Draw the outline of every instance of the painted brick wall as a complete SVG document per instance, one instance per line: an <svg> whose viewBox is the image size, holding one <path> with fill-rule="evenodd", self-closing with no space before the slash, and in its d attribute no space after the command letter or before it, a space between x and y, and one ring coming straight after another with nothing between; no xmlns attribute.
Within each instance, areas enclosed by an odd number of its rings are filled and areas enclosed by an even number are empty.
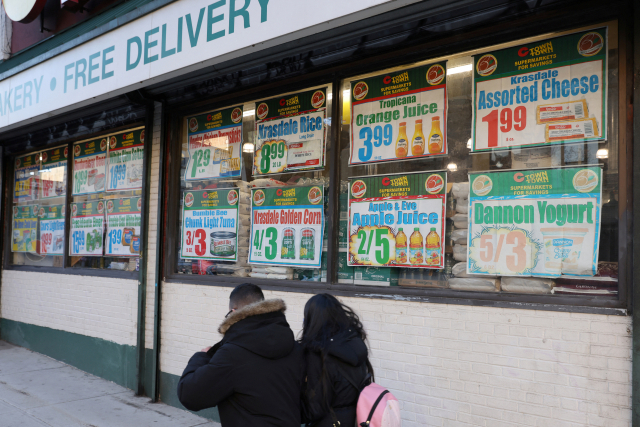
<svg viewBox="0 0 640 427"><path fill-rule="evenodd" d="M48 274L3 270L2 275L0 309L0 317L29 324L56 329L102 339L125 345L136 345L137 284L135 280L81 276L77 275Z"/></svg>
<svg viewBox="0 0 640 427"><path fill-rule="evenodd" d="M631 426L631 319L627 317L463 306L353 298L341 298L359 313L369 334L372 359L378 382L391 390L401 401L405 427L432 426L452 427L473 426L500 427L533 426L542 427ZM218 341L217 326L227 311L229 288L163 283L161 371L180 376L191 354ZM288 305L287 317L295 332L301 328L303 306L310 295L267 291L267 298L283 298Z"/></svg>
<svg viewBox="0 0 640 427"><path fill-rule="evenodd" d="M157 246L156 242L157 230L157 212L159 196L158 189L160 170L159 160L160 156L161 123L162 109L162 104L158 102L155 103L152 142L151 177L149 202L150 206L148 237L147 243L148 247L147 278L147 293L145 315L145 348L152 349L153 347L155 286L156 250Z"/></svg>

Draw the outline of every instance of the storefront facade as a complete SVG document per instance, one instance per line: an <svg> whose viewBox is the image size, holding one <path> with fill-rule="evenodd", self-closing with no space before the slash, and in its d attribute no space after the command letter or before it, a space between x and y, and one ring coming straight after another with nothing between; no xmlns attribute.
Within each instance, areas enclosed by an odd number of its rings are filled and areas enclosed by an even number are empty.
<svg viewBox="0 0 640 427"><path fill-rule="evenodd" d="M301 329L305 301L316 292L331 292L357 311L367 330L376 379L399 397L406 425L632 426L634 358L634 285L638 263L633 218L637 210L635 152L640 114L632 108L639 67L638 7L631 2L522 1L518 2L331 1L321 8L274 1L157 1L119 2L79 26L102 19L76 38L60 33L0 63L0 143L2 150L4 253L0 294L0 338L51 356L177 407L176 384L190 355L220 339L215 329L226 313L230 289L247 281L261 285L268 297L285 299L289 322L296 333ZM202 414L218 420L214 409Z"/></svg>

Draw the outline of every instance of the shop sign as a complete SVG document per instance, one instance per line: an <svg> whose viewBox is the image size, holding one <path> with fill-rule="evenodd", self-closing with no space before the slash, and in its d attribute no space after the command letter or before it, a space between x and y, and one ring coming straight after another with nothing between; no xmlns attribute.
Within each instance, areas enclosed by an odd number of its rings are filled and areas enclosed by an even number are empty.
<svg viewBox="0 0 640 427"><path fill-rule="evenodd" d="M38 212L40 240L40 246L39 250L41 255L63 255L64 251L65 231L65 205L51 205L49 206L40 206Z"/></svg>
<svg viewBox="0 0 640 427"><path fill-rule="evenodd" d="M38 173L40 168L39 165L39 154L36 153L21 157L17 157L15 161L14 184L14 193L13 202L18 203L37 200L38 196Z"/></svg>
<svg viewBox="0 0 640 427"><path fill-rule="evenodd" d="M13 210L12 231L12 252L25 252L36 253L37 245L38 205L30 205L28 206L14 206Z"/></svg>
<svg viewBox="0 0 640 427"><path fill-rule="evenodd" d="M447 154L447 103L446 80L447 61L413 68L401 70L351 82L351 140L350 165L379 162L398 161Z"/></svg>
<svg viewBox="0 0 640 427"><path fill-rule="evenodd" d="M441 269L444 265L444 242L447 181L446 172L436 172L401 174L351 178L349 184L349 247L348 266L400 267Z"/></svg>
<svg viewBox="0 0 640 427"><path fill-rule="evenodd" d="M473 151L499 150L514 147L544 146L576 142L605 141L607 136L606 116L607 106L607 63L608 59L607 27L595 29L474 56L473 113Z"/></svg>
<svg viewBox="0 0 640 427"><path fill-rule="evenodd" d="M107 233L105 245L105 256L130 257L139 257L142 245L140 230L141 230L141 214L142 200L139 196L131 198L109 199L105 201L107 210L106 214L107 218Z"/></svg>
<svg viewBox="0 0 640 427"><path fill-rule="evenodd" d="M226 177L240 177L242 168L243 114L242 106L237 106L188 118L188 149L189 157L185 172L185 181L205 180Z"/></svg>
<svg viewBox="0 0 640 427"><path fill-rule="evenodd" d="M59 147L53 149L47 150L40 153L41 159L41 167L39 171L40 189L40 198L45 199L66 196L67 178L66 170L67 170L68 147Z"/></svg>
<svg viewBox="0 0 640 427"><path fill-rule="evenodd" d="M183 193L182 218L182 236L181 259L199 259L237 262L238 258L238 243L239 221L238 214L239 192L239 188L189 191Z"/></svg>
<svg viewBox="0 0 640 427"><path fill-rule="evenodd" d="M108 182L107 191L120 191L138 189L142 189L143 173L144 147L145 129L140 129L110 136L108 139L109 143L108 150L108 163L107 167L108 173Z"/></svg>
<svg viewBox="0 0 640 427"><path fill-rule="evenodd" d="M72 196L101 192L105 191L106 171L106 162L108 138L104 137L95 140L78 143L73 146L74 153L73 158L74 163Z"/></svg>
<svg viewBox="0 0 640 427"><path fill-rule="evenodd" d="M104 34L75 47L61 46L62 51L55 50L44 53L34 60L36 64L16 73L13 69L0 74L0 131L19 126L89 105L147 86L267 49L415 3L420 0L323 0L321 8L315 8L311 13L300 13L300 2L292 0L223 1L209 0L171 1L161 7L148 5L156 9L148 13L133 11L122 19L134 19L122 26L115 19L96 30L101 31L108 29ZM25 0L11 0L12 4L21 7Z"/></svg>
<svg viewBox="0 0 640 427"><path fill-rule="evenodd" d="M591 276L596 274L601 215L601 194L602 172L599 167L578 167L572 168L543 169L470 174L468 258L467 272L471 274L510 276L532 276L555 277L562 275Z"/></svg>
<svg viewBox="0 0 640 427"><path fill-rule="evenodd" d="M27 23L31 22L41 14L46 4L47 0L2 0L2 5L7 15L11 20L16 22Z"/></svg>
<svg viewBox="0 0 640 427"><path fill-rule="evenodd" d="M307 268L320 268L323 242L324 212L324 188L320 186L305 186L301 187L260 188L252 190L252 211L251 234L249 258L249 263L288 266L295 266Z"/></svg>
<svg viewBox="0 0 640 427"><path fill-rule="evenodd" d="M105 201L99 201L71 203L71 228L70 255L91 256L101 256L103 252L105 209Z"/></svg>
<svg viewBox="0 0 640 427"><path fill-rule="evenodd" d="M297 171L323 169L325 164L325 158L327 87L278 97L257 103L255 112L256 118L255 139L256 137L253 171L253 175L277 174Z"/></svg>

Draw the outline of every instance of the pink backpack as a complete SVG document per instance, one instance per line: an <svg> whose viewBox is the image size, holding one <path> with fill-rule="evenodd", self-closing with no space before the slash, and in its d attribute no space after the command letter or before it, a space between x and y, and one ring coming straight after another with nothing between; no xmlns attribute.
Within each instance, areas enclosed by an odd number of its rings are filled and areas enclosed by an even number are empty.
<svg viewBox="0 0 640 427"><path fill-rule="evenodd" d="M397 399L386 388L374 383L372 383L362 389L357 405L357 426L362 427L401 427L402 423L401 419L399 403Z"/></svg>

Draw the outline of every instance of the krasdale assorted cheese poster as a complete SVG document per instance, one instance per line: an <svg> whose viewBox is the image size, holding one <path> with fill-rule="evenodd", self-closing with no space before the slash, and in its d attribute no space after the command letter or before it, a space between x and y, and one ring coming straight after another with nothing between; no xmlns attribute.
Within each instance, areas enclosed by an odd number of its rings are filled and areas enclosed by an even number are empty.
<svg viewBox="0 0 640 427"><path fill-rule="evenodd" d="M474 104L472 124L473 140L472 152L507 149L514 147L530 147L579 142L604 141L607 137L606 113L607 109L607 26L474 56L473 100Z"/></svg>

